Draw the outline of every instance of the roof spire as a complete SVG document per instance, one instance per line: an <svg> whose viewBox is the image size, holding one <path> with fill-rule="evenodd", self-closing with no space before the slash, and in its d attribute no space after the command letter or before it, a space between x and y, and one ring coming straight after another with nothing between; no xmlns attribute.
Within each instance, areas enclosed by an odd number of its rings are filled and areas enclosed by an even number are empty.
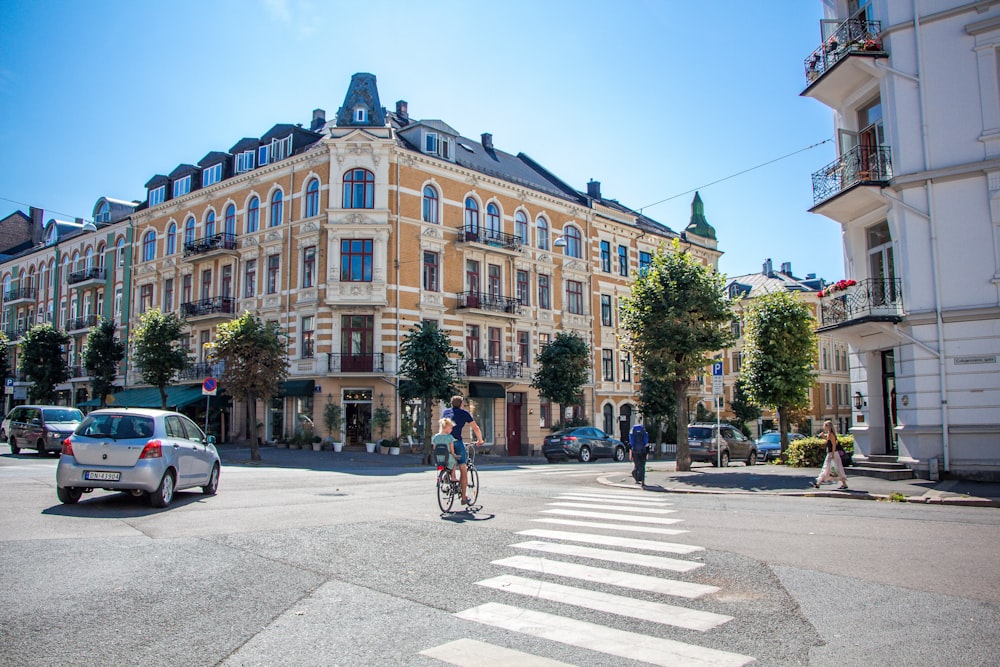
<svg viewBox="0 0 1000 667"><path fill-rule="evenodd" d="M716 240L716 234L714 228L708 223L704 213L704 205L698 192L696 192L691 205L692 212L690 221L685 231L709 239Z"/></svg>

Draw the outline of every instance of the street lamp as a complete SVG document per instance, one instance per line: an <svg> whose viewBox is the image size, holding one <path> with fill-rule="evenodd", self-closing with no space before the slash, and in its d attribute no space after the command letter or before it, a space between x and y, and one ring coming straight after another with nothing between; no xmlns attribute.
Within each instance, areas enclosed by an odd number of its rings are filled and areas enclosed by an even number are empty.
<svg viewBox="0 0 1000 667"><path fill-rule="evenodd" d="M854 398L854 405L855 409L860 410L866 405L864 397L860 392L856 392Z"/></svg>

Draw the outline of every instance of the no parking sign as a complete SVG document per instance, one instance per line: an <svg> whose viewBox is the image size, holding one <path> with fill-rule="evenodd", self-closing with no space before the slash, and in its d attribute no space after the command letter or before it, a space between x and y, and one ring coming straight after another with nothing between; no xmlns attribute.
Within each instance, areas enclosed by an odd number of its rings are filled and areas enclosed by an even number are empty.
<svg viewBox="0 0 1000 667"><path fill-rule="evenodd" d="M217 392L218 386L216 379L211 377L208 377L203 381L202 390L203 395L211 396L215 396Z"/></svg>

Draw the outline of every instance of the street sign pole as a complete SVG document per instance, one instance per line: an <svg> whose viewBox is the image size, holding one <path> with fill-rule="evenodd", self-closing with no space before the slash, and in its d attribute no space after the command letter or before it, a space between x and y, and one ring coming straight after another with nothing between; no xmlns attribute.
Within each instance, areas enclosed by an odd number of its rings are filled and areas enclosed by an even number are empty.
<svg viewBox="0 0 1000 667"><path fill-rule="evenodd" d="M713 374L713 398L714 406L717 418L716 430L717 444L717 467L721 467L721 452L723 440L721 433L721 412L719 404L718 396L722 395L723 365L723 361L715 361L712 366Z"/></svg>

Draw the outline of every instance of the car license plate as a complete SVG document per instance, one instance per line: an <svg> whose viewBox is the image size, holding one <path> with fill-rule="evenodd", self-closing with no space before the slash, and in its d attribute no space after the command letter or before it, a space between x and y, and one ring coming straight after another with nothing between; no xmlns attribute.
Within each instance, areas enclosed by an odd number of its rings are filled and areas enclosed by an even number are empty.
<svg viewBox="0 0 1000 667"><path fill-rule="evenodd" d="M84 479L90 481L120 481L120 472L92 471L85 471L84 475Z"/></svg>

